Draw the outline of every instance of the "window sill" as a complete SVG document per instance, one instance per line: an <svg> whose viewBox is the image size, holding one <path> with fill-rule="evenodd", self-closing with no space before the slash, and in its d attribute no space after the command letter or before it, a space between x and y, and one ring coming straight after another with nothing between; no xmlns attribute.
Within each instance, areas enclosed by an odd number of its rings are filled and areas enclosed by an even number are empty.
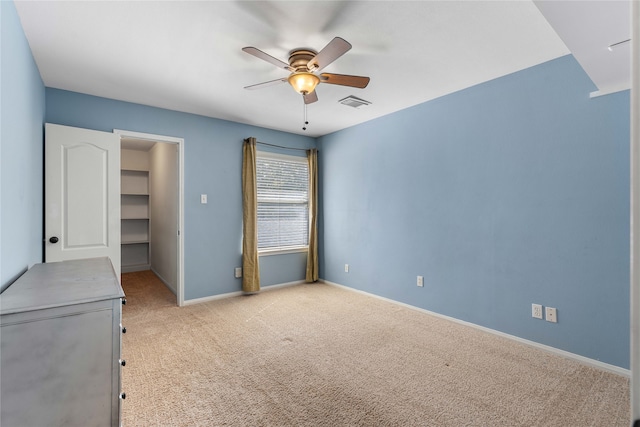
<svg viewBox="0 0 640 427"><path fill-rule="evenodd" d="M258 252L258 257L264 256L279 255L286 254L303 252L307 252L308 250L308 246L304 246L306 247L299 247L279 249L274 249L262 250Z"/></svg>

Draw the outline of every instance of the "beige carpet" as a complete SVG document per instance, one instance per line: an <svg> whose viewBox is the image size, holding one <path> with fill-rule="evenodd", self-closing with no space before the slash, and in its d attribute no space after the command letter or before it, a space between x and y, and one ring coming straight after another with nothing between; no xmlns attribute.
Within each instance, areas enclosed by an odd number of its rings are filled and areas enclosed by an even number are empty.
<svg viewBox="0 0 640 427"><path fill-rule="evenodd" d="M629 426L629 383L626 379L496 336L377 299L324 284L302 285L178 308L174 296L149 272L123 274L123 285L127 298L122 320L128 331L123 338L123 353L127 363L123 371L123 390L128 395L122 406L124 426L534 426Z"/></svg>

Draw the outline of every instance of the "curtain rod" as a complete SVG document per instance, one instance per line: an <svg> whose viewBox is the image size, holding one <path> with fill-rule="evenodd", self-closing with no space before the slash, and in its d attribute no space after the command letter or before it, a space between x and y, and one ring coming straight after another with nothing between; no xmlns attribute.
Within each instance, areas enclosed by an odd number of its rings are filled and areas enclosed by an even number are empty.
<svg viewBox="0 0 640 427"><path fill-rule="evenodd" d="M274 147L284 149L302 151L307 151L310 149L302 148L297 148L282 146L274 144L262 142L256 140L256 144L259 144Z"/></svg>

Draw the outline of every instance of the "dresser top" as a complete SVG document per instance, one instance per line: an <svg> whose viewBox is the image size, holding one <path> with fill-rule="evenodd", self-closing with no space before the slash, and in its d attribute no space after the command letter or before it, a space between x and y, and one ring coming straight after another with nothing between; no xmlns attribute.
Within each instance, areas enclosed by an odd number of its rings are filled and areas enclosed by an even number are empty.
<svg viewBox="0 0 640 427"><path fill-rule="evenodd" d="M36 310L125 297L111 263L108 257L104 257L34 265L0 295L0 315Z"/></svg>

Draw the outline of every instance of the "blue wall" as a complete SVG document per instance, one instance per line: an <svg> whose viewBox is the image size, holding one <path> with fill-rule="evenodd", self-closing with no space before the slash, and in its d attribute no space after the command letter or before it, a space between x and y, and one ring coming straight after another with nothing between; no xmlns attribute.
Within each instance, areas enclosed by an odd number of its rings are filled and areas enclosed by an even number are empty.
<svg viewBox="0 0 640 427"><path fill-rule="evenodd" d="M45 89L25 36L13 2L0 1L1 54L0 65L0 91L1 95L0 118L0 257L0 290L3 290L32 265L42 261L43 197L43 125L45 102Z"/></svg>
<svg viewBox="0 0 640 427"><path fill-rule="evenodd" d="M629 91L589 100L589 92L596 89L571 55L320 138L319 142L322 203L321 278L372 293L625 368L629 368ZM558 324L531 318L532 302L558 308ZM425 288L416 287L416 275L424 275ZM345 263L350 264L350 273L343 272Z"/></svg>
<svg viewBox="0 0 640 427"><path fill-rule="evenodd" d="M315 140L311 138L205 117L54 89L46 88L46 122L110 132L114 129L119 129L184 138L184 216L184 252L185 272L184 295L186 300L237 291L241 290L241 279L234 279L234 267L241 267L242 209L241 188L242 142L245 137L254 136L260 141L298 148L315 148ZM304 265L299 254L260 257L261 286L304 279ZM208 194L208 205L200 204L200 194Z"/></svg>

